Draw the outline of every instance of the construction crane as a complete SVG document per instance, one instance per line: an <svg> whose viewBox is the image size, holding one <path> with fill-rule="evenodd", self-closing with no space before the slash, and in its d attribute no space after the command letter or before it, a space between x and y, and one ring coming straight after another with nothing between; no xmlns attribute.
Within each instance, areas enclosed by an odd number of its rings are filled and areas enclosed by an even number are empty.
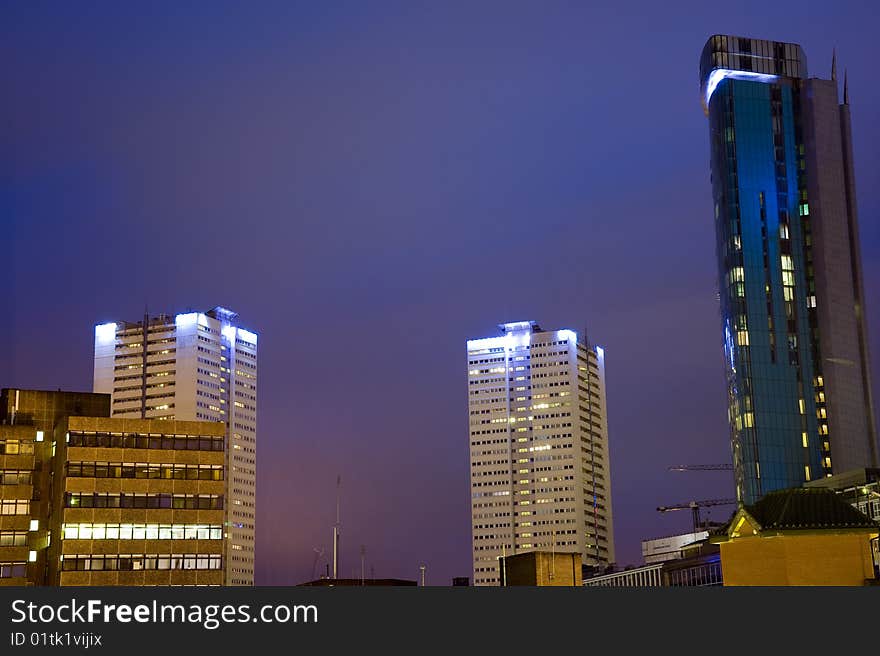
<svg viewBox="0 0 880 656"><path fill-rule="evenodd" d="M691 465L679 465L668 467L669 471L733 471L733 465L728 463L729 464L713 464Z"/></svg>
<svg viewBox="0 0 880 656"><path fill-rule="evenodd" d="M692 509L694 533L699 532L702 525L700 514L700 508L725 505L734 505L738 502L734 499L726 498L728 499L721 499L697 500L686 503L666 506L661 506L657 508L657 512L665 512L689 509Z"/></svg>

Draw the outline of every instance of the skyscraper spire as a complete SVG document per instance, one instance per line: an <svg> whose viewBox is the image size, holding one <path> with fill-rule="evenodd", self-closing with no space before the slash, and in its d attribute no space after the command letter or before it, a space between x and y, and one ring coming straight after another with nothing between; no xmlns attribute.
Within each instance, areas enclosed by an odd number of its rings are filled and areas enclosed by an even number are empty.
<svg viewBox="0 0 880 656"><path fill-rule="evenodd" d="M848 80L847 71L845 68L844 77L843 105L849 105L848 88Z"/></svg>
<svg viewBox="0 0 880 656"><path fill-rule="evenodd" d="M836 48L833 48L832 63L831 80L836 82L837 78L837 67L836 52Z"/></svg>

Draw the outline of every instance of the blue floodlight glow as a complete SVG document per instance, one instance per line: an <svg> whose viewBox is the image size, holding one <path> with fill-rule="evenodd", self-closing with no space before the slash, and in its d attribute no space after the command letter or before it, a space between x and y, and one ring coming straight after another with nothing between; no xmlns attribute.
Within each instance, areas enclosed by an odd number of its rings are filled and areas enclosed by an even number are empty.
<svg viewBox="0 0 880 656"><path fill-rule="evenodd" d="M568 329L558 330L557 335L559 339L563 340L577 342L577 336L576 332Z"/></svg>
<svg viewBox="0 0 880 656"><path fill-rule="evenodd" d="M226 324L221 329L221 333L228 343L234 344L236 337L236 327L231 325Z"/></svg>
<svg viewBox="0 0 880 656"><path fill-rule="evenodd" d="M724 328L724 347L728 360L730 370L734 375L736 372L734 343L730 327L730 322L728 318L725 323Z"/></svg>
<svg viewBox="0 0 880 656"><path fill-rule="evenodd" d="M708 112L709 101L720 83L725 79L732 79L771 83L778 81L779 77L775 75L760 73L751 71L747 71L719 68L711 71L706 82L703 102L705 111Z"/></svg>
<svg viewBox="0 0 880 656"><path fill-rule="evenodd" d="M519 322L513 322L502 324L501 325L505 331L524 330L530 330L535 322L531 321L521 321Z"/></svg>
<svg viewBox="0 0 880 656"><path fill-rule="evenodd" d="M506 335L501 337L494 337L467 341L467 347L468 351L497 348L504 348L508 346L510 342Z"/></svg>
<svg viewBox="0 0 880 656"><path fill-rule="evenodd" d="M238 331L238 337L242 340L249 343L256 345L257 341L257 336L255 333L239 328Z"/></svg>
<svg viewBox="0 0 880 656"><path fill-rule="evenodd" d="M604 359L604 350L601 346L596 346L595 348L597 356L600 359Z"/></svg>
<svg viewBox="0 0 880 656"><path fill-rule="evenodd" d="M467 340L467 351L474 351L501 348L508 350L528 345L530 342L530 332L515 335L509 332L503 336L471 340Z"/></svg>
<svg viewBox="0 0 880 656"><path fill-rule="evenodd" d="M199 313L191 312L193 313L179 314L175 316L175 324L177 329L191 328L197 325L199 318Z"/></svg>
<svg viewBox="0 0 880 656"><path fill-rule="evenodd" d="M115 339L117 325L114 321L113 323L108 323L97 325L95 327L95 338L97 342L102 343L113 342Z"/></svg>
<svg viewBox="0 0 880 656"><path fill-rule="evenodd" d="M231 321L238 317L237 313L221 306L216 306L212 311L217 314L222 318Z"/></svg>

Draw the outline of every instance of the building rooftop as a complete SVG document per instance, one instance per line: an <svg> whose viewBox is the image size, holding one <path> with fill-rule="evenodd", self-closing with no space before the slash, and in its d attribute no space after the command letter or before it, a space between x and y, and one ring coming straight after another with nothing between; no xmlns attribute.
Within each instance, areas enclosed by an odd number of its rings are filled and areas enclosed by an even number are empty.
<svg viewBox="0 0 880 656"><path fill-rule="evenodd" d="M349 578L348 579L342 578L336 579L328 578L319 579L299 584L301 586L315 586L328 587L347 586L351 587L364 586L417 586L417 582L412 580L393 579L379 579L369 578L365 579Z"/></svg>
<svg viewBox="0 0 880 656"><path fill-rule="evenodd" d="M758 522L762 530L828 529L874 528L878 525L848 503L832 490L819 488L792 488L768 493L756 503L745 507L746 512Z"/></svg>
<svg viewBox="0 0 880 656"><path fill-rule="evenodd" d="M522 321L498 324L498 328L502 333L506 333L520 331L543 332L536 321L530 320L528 321Z"/></svg>
<svg viewBox="0 0 880 656"><path fill-rule="evenodd" d="M833 476L825 477L805 483L804 487L813 488L826 488L836 490L841 490L852 487L871 484L880 481L880 469L872 468L862 468L834 474Z"/></svg>
<svg viewBox="0 0 880 656"><path fill-rule="evenodd" d="M258 335L242 328L238 325L239 314L221 306L216 306L208 310L200 312L189 308L182 312L175 314L160 313L155 315L145 314L143 319L139 321L124 321L95 324L95 334L97 339L102 342L111 341L115 338L117 329L121 328L124 331L153 326L190 325L201 322L205 325L204 317L210 317L223 322L235 325L240 332L240 337L255 344Z"/></svg>
<svg viewBox="0 0 880 656"><path fill-rule="evenodd" d="M765 82L774 82L782 78L807 78L807 61L802 48L797 44L729 35L716 34L710 37L705 44L700 61L700 85L703 108L708 116L708 105L713 92L722 81L727 78Z"/></svg>

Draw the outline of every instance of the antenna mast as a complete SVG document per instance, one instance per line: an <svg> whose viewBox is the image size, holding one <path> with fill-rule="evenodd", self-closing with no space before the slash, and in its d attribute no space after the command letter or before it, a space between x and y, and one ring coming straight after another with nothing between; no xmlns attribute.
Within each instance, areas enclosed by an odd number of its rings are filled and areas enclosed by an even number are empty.
<svg viewBox="0 0 880 656"><path fill-rule="evenodd" d="M338 475L337 480L336 509L336 521L333 528L333 579L338 579L339 536L340 536L340 497L341 475Z"/></svg>

